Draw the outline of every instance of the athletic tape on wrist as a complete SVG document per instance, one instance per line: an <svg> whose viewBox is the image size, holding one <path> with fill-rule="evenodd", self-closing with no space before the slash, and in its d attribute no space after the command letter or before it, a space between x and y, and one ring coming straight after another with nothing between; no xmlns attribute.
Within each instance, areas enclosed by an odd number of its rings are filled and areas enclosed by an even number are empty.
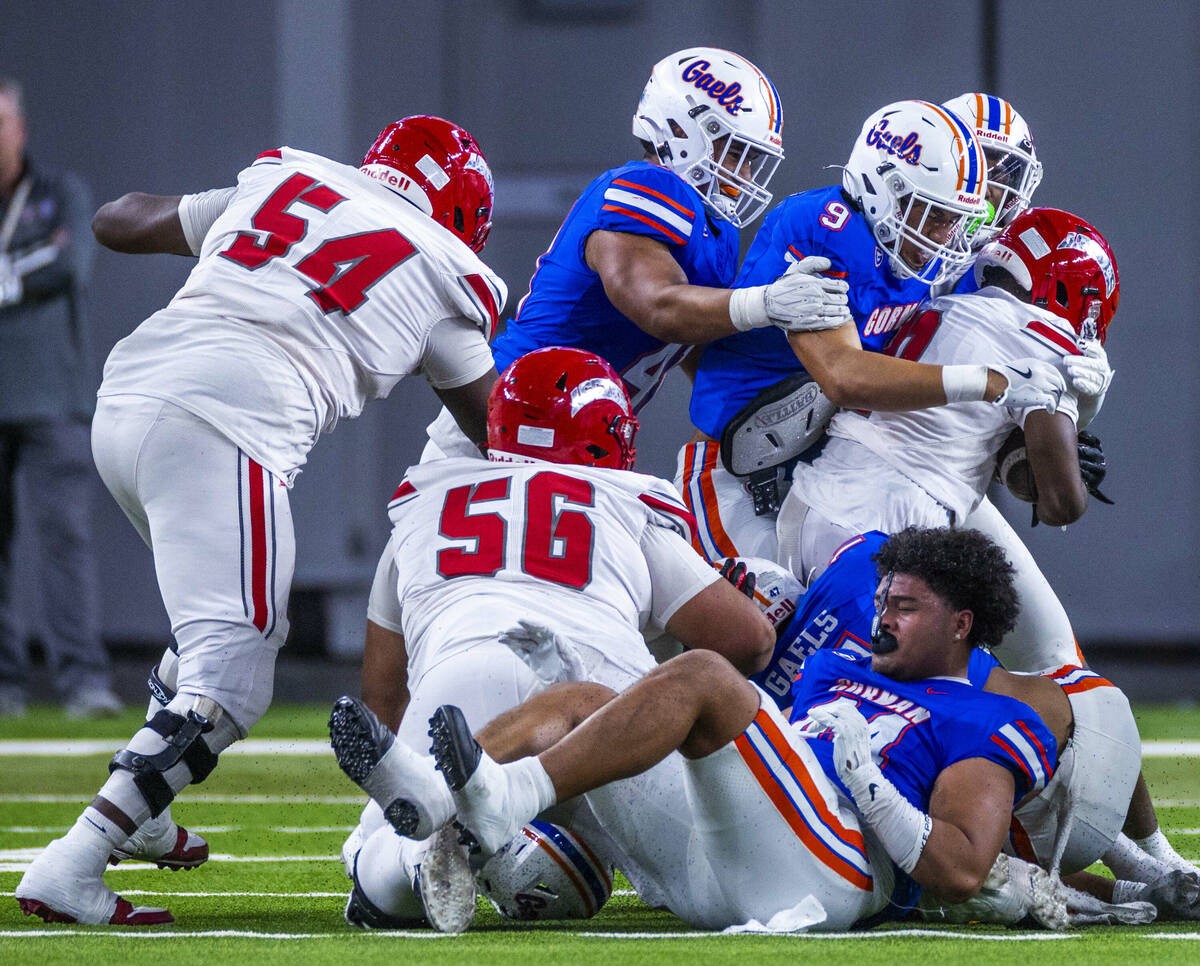
<svg viewBox="0 0 1200 966"><path fill-rule="evenodd" d="M942 385L948 403L972 401L981 401L986 397L988 367L981 365L948 365L942 367Z"/></svg>

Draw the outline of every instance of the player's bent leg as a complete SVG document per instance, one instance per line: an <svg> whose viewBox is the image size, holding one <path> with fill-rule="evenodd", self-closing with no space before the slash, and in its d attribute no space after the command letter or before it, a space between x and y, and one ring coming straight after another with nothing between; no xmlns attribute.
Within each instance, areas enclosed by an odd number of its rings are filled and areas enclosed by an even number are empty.
<svg viewBox="0 0 1200 966"><path fill-rule="evenodd" d="M1040 671L1044 669L1084 663L1068 617L1060 601L1029 551L1016 533L991 502L985 498L961 523L962 527L980 530L993 539L1004 551L1014 568L1014 586L1021 606L1016 626L993 651L1006 669L1014 671Z"/></svg>
<svg viewBox="0 0 1200 966"><path fill-rule="evenodd" d="M760 708L748 728L713 753L685 763L685 781L699 847L721 888L711 906L672 910L691 921L713 929L756 919L764 923L789 909L806 924L824 929L844 929L885 907L893 886L891 861L862 831L857 816L840 798L805 741L789 725L765 692L760 692ZM817 908L805 904L809 895L820 899Z"/></svg>
<svg viewBox="0 0 1200 966"><path fill-rule="evenodd" d="M427 838L454 816L454 804L430 757L420 755L403 742L398 741L389 729L358 699L346 695L335 703L329 722L331 743L339 765L344 773L379 804L387 821L400 835L420 839Z"/></svg>
<svg viewBox="0 0 1200 966"><path fill-rule="evenodd" d="M696 549L710 561L718 562L729 556L753 556L776 560L775 514L755 515L753 499L747 489L745 481L726 470L719 458L719 443L711 441L689 443L682 447L677 459L677 470L674 482L696 519L697 529L692 541Z"/></svg>

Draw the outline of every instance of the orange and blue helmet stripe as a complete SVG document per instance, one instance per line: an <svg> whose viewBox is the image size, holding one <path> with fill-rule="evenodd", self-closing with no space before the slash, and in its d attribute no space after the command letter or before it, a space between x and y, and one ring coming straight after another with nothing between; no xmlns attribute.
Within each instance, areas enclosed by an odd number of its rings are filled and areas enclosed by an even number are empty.
<svg viewBox="0 0 1200 966"><path fill-rule="evenodd" d="M958 116L938 105L921 101L949 125L956 137L959 146L958 165L958 182L956 190L972 194L982 195L986 187L985 181L987 169L982 149L971 128Z"/></svg>
<svg viewBox="0 0 1200 966"><path fill-rule="evenodd" d="M989 130L1010 136L1014 113L1011 104L1007 101L994 96L978 93L974 95L975 101L975 128L982 130Z"/></svg>

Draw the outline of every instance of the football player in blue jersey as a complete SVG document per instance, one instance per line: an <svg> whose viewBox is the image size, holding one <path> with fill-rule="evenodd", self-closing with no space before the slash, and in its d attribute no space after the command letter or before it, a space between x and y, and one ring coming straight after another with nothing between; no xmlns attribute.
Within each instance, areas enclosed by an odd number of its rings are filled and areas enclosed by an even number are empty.
<svg viewBox="0 0 1200 966"><path fill-rule="evenodd" d="M748 254L735 286L756 286L776 278L790 266L813 256L830 260L830 273L846 280L853 324L823 331L787 332L763 329L723 338L706 347L697 369L690 410L697 433L680 454L676 482L699 521L698 548L713 560L728 556L775 557L774 511L778 492L751 500L748 486L777 487L776 468L801 450L797 441L820 437L811 389L785 380L807 372L835 406L880 410L912 410L972 399L998 401L1009 379L1008 405L1029 388L1011 368L931 366L876 355L934 286L956 276L973 260L969 231L987 216L987 165L983 146L967 123L943 107L923 101L902 101L882 108L867 119L843 170L843 183L786 197L767 217ZM739 466L739 445L752 444L749 465ZM750 480L734 475L762 465L762 476Z"/></svg>
<svg viewBox="0 0 1200 966"><path fill-rule="evenodd" d="M877 629L867 654L821 649L806 663L792 724L783 719L770 695L740 676L727 662L695 650L668 661L620 695L594 684L561 684L497 719L473 739L454 708L444 707L430 720L435 756L452 793L454 813L486 853L497 849L524 821L555 802L582 793L615 836L630 828L643 847L653 848L654 809L691 810L696 847L677 857L677 876L664 886L670 909L696 925L717 928L752 920L839 930L915 900L910 881L951 902L974 896L996 860L1015 804L1045 786L1056 764L1057 740L1033 709L1011 698L979 691L966 680L972 648L1000 638L1015 619L1017 607L1009 565L1000 549L976 531L910 530L892 538L881 553ZM684 787L656 789L641 807L624 779L645 772L676 749L685 757Z"/></svg>
<svg viewBox="0 0 1200 966"><path fill-rule="evenodd" d="M498 372L523 353L550 346L570 346L597 353L621 373L636 413L652 398L669 370L683 360L692 347L745 329L769 326L838 325L848 320L844 282L817 273L824 263L810 263L753 291L729 292L737 272L739 229L752 222L772 201L767 186L783 156L783 119L779 97L768 77L750 61L730 51L698 46L671 54L655 65L633 117L632 129L644 156L603 173L584 189L538 262L527 293L492 348ZM445 413L430 428L430 440L446 454L466 455L465 440Z"/></svg>

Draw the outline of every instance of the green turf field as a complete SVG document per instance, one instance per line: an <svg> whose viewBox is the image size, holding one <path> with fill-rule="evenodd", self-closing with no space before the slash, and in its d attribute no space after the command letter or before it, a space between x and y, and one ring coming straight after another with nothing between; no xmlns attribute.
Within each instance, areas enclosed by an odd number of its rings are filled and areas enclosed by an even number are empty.
<svg viewBox="0 0 1200 966"><path fill-rule="evenodd" d="M140 930L48 925L22 916L12 894L25 863L40 847L66 829L103 780L109 753L52 756L14 747L11 742L56 739L123 742L139 723L137 714L84 726L65 721L58 711L38 709L24 720L0 721L0 931L0 963L141 963L176 966L221 963L483 963L498 966L567 962L581 964L678 962L920 964L971 962L977 966L1035 956L1085 963L1192 963L1200 961L1200 925L1160 924L1138 928L1101 928L1059 935L984 927L919 927L908 924L829 938L802 936L715 936L692 931L672 915L645 907L619 880L617 893L597 917L582 923L522 927L503 922L483 901L471 932L456 938L426 932L366 933L346 927L341 917L348 882L334 856L361 809L357 790L339 772L331 754L224 755L219 770L203 785L185 794L173 809L177 820L209 838L214 859L195 871L172 873L129 862L107 874L109 883L136 904L169 906L177 924ZM1200 768L1195 757L1148 757L1146 767L1163 825L1176 847L1191 858L1200 858ZM326 708L279 705L255 728L254 739L324 739ZM1200 710L1162 707L1138 715L1144 739L1200 741Z"/></svg>

